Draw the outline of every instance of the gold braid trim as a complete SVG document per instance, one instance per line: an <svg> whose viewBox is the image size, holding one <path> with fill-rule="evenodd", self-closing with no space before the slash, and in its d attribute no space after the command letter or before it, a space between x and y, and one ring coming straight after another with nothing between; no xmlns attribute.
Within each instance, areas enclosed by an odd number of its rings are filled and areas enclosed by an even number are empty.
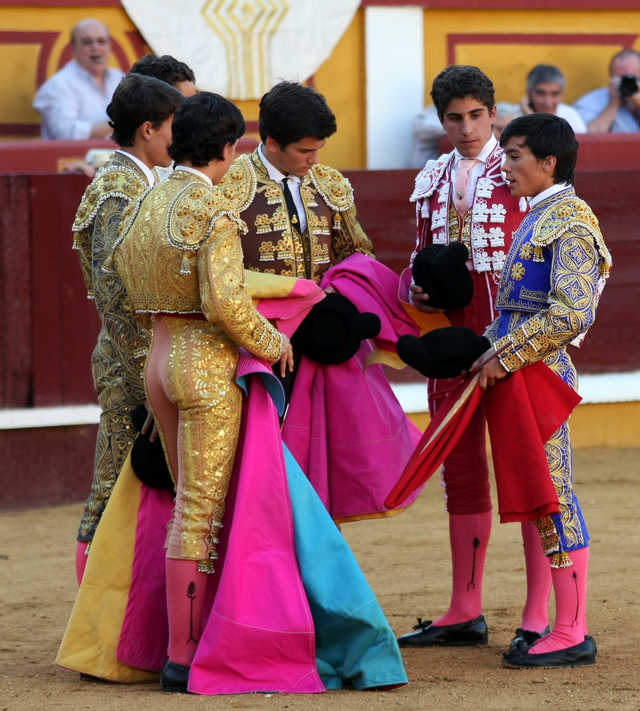
<svg viewBox="0 0 640 711"><path fill-rule="evenodd" d="M562 553L557 553L551 556L550 567L554 569L566 568L572 566L572 562L570 558L568 553L564 552L560 552Z"/></svg>
<svg viewBox="0 0 640 711"><path fill-rule="evenodd" d="M561 553L560 548L560 539L552 517L545 517L534 522L541 538L544 556Z"/></svg>
<svg viewBox="0 0 640 711"><path fill-rule="evenodd" d="M602 261L600 272L605 278L609 276L612 260L601 233L598 220L587 203L573 195L561 201L550 206L542 215L535 226L531 241L535 247L546 247L567 232L577 228L587 230L594 240Z"/></svg>
<svg viewBox="0 0 640 711"><path fill-rule="evenodd" d="M303 181L303 185L308 178L313 184L321 195L326 203L330 208L339 212L343 212L349 209L354 203L353 190L351 185L348 180L338 171L327 166L321 165L315 165L311 169Z"/></svg>
<svg viewBox="0 0 640 711"><path fill-rule="evenodd" d="M90 185L86 189L77 212L72 228L73 233L79 232L90 226L103 202L112 197L122 199L128 203L136 201L148 186L134 171L123 166L111 166L98 173Z"/></svg>
<svg viewBox="0 0 640 711"><path fill-rule="evenodd" d="M246 155L240 155L233 163L218 186L221 191L223 196L229 201L236 212L240 213L246 209L252 202L255 196L257 184L257 180L256 171L250 157Z"/></svg>

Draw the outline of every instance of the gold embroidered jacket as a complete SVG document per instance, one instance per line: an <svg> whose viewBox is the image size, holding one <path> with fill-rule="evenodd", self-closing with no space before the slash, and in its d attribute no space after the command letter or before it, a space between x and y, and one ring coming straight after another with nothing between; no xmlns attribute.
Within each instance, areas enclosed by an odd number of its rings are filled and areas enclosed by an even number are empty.
<svg viewBox="0 0 640 711"><path fill-rule="evenodd" d="M599 297L609 272L611 259L599 229L598 221L587 204L575 196L574 188L568 188L538 203L525 217L517 231L503 271L496 303L500 315L486 333L496 348L508 345L499 357L504 368L511 372L538 360L546 359L572 342L579 343L594 320Z"/></svg>
<svg viewBox="0 0 640 711"><path fill-rule="evenodd" d="M219 189L189 172L176 170L167 180L144 194L123 219L122 229L114 255L116 266L128 290L132 310L137 317L148 323L152 313L180 314L201 313L211 322L229 335L235 342L257 356L272 362L279 360L282 348L282 336L265 318L256 311L244 285L243 264L240 236L245 227Z"/></svg>
<svg viewBox="0 0 640 711"><path fill-rule="evenodd" d="M90 541L135 436L129 414L146 399L141 377L149 341L147 331L132 318L124 285L116 272L104 272L105 263L110 259L124 209L138 198L148 186L146 177L136 164L125 155L117 151L98 172L84 194L73 225L74 241L90 298L94 298L102 325L92 357L92 370L102 414L98 431L92 488L80 525L79 540Z"/></svg>
<svg viewBox="0 0 640 711"><path fill-rule="evenodd" d="M373 247L358 219L351 186L346 178L338 171L322 165L315 165L303 179L301 185L301 196L306 215L307 227L303 235L292 225L281 185L271 179L256 150L251 156L243 155L237 158L220 185L225 196L247 224L248 232L243 238L243 249L245 257L245 268L253 271L312 279L319 283L324 273L329 267L357 251L374 257Z"/></svg>

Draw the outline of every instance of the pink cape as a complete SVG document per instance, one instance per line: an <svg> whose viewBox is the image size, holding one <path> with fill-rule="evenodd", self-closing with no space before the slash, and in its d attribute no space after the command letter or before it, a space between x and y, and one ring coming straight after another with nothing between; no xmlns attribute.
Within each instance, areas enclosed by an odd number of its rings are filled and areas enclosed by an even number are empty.
<svg viewBox="0 0 640 711"><path fill-rule="evenodd" d="M391 510L384 505L384 500L409 458L420 436L420 432L405 415L380 365L366 365L367 358L374 350L369 342L363 342L357 356L340 365L323 366L301 357L289 407L282 431L283 440L306 475L333 518L340 522L397 514L414 501L419 492L414 493ZM398 298L399 276L370 257L355 253L328 271L323 282L351 300L359 310L378 314L383 328L377 340L384 349L393 350L398 337L406 333L419 334L418 327L405 312Z"/></svg>
<svg viewBox="0 0 640 711"><path fill-rule="evenodd" d="M229 493L217 573L211 576L207 592L214 599L190 672L189 691L200 694L217 694L268 691L295 693L313 693L325 690L316 668L314 623L300 575L296 556L292 514L283 453L277 433L279 428L278 414L261 378L254 376L251 380L251 397L246 400L239 451ZM272 377L270 369L248 355L241 359L238 378L260 367Z"/></svg>

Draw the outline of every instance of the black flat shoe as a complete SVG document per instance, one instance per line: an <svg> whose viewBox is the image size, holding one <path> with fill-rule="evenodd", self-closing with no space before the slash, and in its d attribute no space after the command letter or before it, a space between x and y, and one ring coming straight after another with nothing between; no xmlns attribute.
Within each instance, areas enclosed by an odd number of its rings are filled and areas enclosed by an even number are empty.
<svg viewBox="0 0 640 711"><path fill-rule="evenodd" d="M595 643L585 638L583 642L568 648L546 653L536 654L524 653L503 658L503 665L512 668L569 668L595 664L597 653Z"/></svg>
<svg viewBox="0 0 640 711"><path fill-rule="evenodd" d="M533 631L524 630L521 628L517 628L515 635L510 644L509 650L502 656L505 657L517 656L520 654L525 652L531 647L540 639L550 633L550 628L548 625L541 634Z"/></svg>
<svg viewBox="0 0 640 711"><path fill-rule="evenodd" d="M592 647L594 651L596 658L598 654L597 646L595 638L589 635L585 635L585 642L589 643Z"/></svg>
<svg viewBox="0 0 640 711"><path fill-rule="evenodd" d="M189 693L187 687L190 667L182 665L167 660L160 674L160 682L163 693Z"/></svg>
<svg viewBox="0 0 640 711"><path fill-rule="evenodd" d="M413 629L418 631L408 633L398 638L399 647L449 646L463 646L486 645L488 641L488 629L483 614L476 618L467 622L450 625L435 626L429 621L422 621L419 617L418 624Z"/></svg>

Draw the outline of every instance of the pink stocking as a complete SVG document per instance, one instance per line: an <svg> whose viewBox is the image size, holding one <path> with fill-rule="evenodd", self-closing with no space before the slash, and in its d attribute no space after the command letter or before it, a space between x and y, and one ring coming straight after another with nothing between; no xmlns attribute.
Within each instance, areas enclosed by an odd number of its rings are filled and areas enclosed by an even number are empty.
<svg viewBox="0 0 640 711"><path fill-rule="evenodd" d="M449 610L440 618L432 623L437 626L455 624L472 620L482 614L482 586L486 555L492 524L492 512L488 511L480 514L449 515L449 529L452 558L452 592Z"/></svg>
<svg viewBox="0 0 640 711"><path fill-rule="evenodd" d="M522 616L521 629L541 633L548 626L548 604L552 583L552 578L549 558L544 555L538 531L533 522L525 522L521 524L526 568L527 596Z"/></svg>
<svg viewBox="0 0 640 711"><path fill-rule="evenodd" d="M190 666L200 640L202 623L202 613L208 574L197 571L198 561L172 559L166 558L167 597L169 628L169 636L168 655L171 662L186 666Z"/></svg>
<svg viewBox="0 0 640 711"><path fill-rule="evenodd" d="M79 586L81 585L83 578L87 562L87 547L89 546L89 542L77 542L75 561L77 581Z"/></svg>
<svg viewBox="0 0 640 711"><path fill-rule="evenodd" d="M545 637L528 652L534 654L556 651L568 648L583 642L586 631L586 597L589 548L583 548L569 553L572 565L565 568L551 569L556 607L556 618L551 634Z"/></svg>

